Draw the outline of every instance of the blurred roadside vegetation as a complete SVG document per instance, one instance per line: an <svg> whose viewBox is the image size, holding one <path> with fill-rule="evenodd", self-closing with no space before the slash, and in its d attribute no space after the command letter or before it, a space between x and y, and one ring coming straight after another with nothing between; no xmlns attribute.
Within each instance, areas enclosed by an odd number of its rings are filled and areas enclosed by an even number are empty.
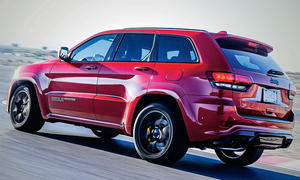
<svg viewBox="0 0 300 180"><path fill-rule="evenodd" d="M47 46L42 46L41 49L29 48L19 47L19 45L15 43L14 43L10 46L1 46L0 44L0 65L18 66L26 64L30 64L40 62L40 61L53 59L57 57L57 51L55 50L48 50ZM300 72L286 72L286 73L293 82L297 89L299 93L300 90Z"/></svg>
<svg viewBox="0 0 300 180"><path fill-rule="evenodd" d="M30 48L18 47L18 45L14 44L11 46L0 46L0 64L2 65L17 66L21 65L28 64L36 63L40 61L52 59L57 57L57 51L53 50L47 50L47 48L43 47L40 49Z"/></svg>

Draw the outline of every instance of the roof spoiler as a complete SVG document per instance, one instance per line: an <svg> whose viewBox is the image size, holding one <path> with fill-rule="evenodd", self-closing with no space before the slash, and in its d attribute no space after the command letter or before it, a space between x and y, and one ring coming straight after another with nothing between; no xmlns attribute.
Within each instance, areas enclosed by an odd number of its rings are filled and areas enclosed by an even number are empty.
<svg viewBox="0 0 300 180"><path fill-rule="evenodd" d="M273 51L273 47L264 43L251 39L239 36L229 34L228 35L226 31L221 31L218 33L210 33L213 37L213 38L219 42L219 41L226 40L243 43L243 44L253 48L256 48L265 51L265 53L269 53Z"/></svg>

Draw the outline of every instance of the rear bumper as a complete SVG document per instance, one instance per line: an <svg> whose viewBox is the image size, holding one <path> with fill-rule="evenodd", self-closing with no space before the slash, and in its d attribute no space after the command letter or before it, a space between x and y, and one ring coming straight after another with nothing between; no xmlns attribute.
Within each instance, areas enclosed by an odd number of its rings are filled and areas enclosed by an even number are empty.
<svg viewBox="0 0 300 180"><path fill-rule="evenodd" d="M186 105L185 110L189 116L185 119L186 127L190 142L193 143L212 141L219 140L223 138L234 134L240 131L247 131L257 133L266 133L283 135L287 135L291 136L294 125L294 116L291 110L291 118L288 120L284 120L272 118L249 116L243 116L238 113L236 107L231 98L224 98L201 96L193 96L189 95L188 97L190 106Z"/></svg>
<svg viewBox="0 0 300 180"><path fill-rule="evenodd" d="M213 141L211 145L212 148L238 148L242 147L245 148L250 147L254 147L266 149L288 148L292 142L293 141L293 137L289 134L269 133L263 132L239 131L231 135L225 137L219 140Z"/></svg>
<svg viewBox="0 0 300 180"><path fill-rule="evenodd" d="M234 125L234 126L230 128L225 130L213 131L208 131L204 133L208 135L221 136L226 136L231 135L240 131L244 131L254 133L268 133L272 134L287 135L291 135L291 131L289 130L277 129L262 127L255 126L239 125Z"/></svg>

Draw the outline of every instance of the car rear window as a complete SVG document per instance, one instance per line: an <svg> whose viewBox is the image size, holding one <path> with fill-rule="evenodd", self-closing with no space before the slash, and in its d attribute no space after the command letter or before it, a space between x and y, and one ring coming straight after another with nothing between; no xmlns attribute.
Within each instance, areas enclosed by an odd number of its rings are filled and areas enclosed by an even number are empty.
<svg viewBox="0 0 300 180"><path fill-rule="evenodd" d="M263 73L265 74L271 69L279 71L283 71L281 69L278 65L269 55L265 56L249 52L238 50L231 49L221 48L227 60L233 69L234 68L239 69L256 72Z"/></svg>
<svg viewBox="0 0 300 180"><path fill-rule="evenodd" d="M164 62L185 63L191 63L198 62L198 60L192 44L190 40L188 38L184 37L167 35L160 35L159 37L158 48L158 52L157 61L160 62Z"/></svg>

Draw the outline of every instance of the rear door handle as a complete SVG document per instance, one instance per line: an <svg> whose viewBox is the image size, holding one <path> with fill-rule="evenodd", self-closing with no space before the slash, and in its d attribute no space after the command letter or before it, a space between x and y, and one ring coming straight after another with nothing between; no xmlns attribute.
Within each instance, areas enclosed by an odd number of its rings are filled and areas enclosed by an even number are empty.
<svg viewBox="0 0 300 180"><path fill-rule="evenodd" d="M98 67L93 65L89 65L85 67L85 69L90 70L98 69L96 68Z"/></svg>
<svg viewBox="0 0 300 180"><path fill-rule="evenodd" d="M148 67L135 67L134 69L138 71L149 71L151 69Z"/></svg>

